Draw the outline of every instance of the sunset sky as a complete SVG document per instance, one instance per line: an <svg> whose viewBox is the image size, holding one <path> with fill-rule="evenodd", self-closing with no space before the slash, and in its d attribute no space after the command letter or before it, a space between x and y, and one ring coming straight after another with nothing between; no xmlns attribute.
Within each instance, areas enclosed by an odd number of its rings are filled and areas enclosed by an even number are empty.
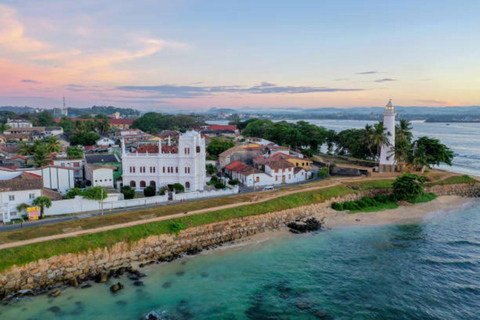
<svg viewBox="0 0 480 320"><path fill-rule="evenodd" d="M295 1L240 0L170 1L150 0L137 1L91 0L74 1L52 0L0 0L0 105L32 106L49 108L60 107L64 94L70 107L88 107L95 105L110 105L148 110L205 110L211 107L302 107L306 108L327 107L383 106L390 97L400 106L459 106L480 105L480 1L422 1L414 0L392 1L325 0Z"/></svg>

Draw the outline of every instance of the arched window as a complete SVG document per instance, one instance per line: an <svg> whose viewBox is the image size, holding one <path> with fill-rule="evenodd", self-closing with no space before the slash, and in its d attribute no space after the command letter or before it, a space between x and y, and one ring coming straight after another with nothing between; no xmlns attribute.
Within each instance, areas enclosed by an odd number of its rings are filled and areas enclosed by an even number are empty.
<svg viewBox="0 0 480 320"><path fill-rule="evenodd" d="M144 181L140 181L140 186L141 188L145 188L146 186L146 182Z"/></svg>
<svg viewBox="0 0 480 320"><path fill-rule="evenodd" d="M150 186L155 186L156 185L155 181L150 181Z"/></svg>
<svg viewBox="0 0 480 320"><path fill-rule="evenodd" d="M190 188L190 182L186 182L185 185L185 187L188 191Z"/></svg>
<svg viewBox="0 0 480 320"><path fill-rule="evenodd" d="M136 186L136 182L132 180L131 182L130 180L130 187L135 188Z"/></svg>

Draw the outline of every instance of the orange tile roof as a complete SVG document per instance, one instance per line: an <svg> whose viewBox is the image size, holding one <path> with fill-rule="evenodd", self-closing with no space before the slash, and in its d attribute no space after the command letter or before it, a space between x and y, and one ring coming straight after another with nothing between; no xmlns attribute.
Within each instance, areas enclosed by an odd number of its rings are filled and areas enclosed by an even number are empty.
<svg viewBox="0 0 480 320"><path fill-rule="evenodd" d="M228 170L236 172L238 172L248 167L248 165L247 165L241 161L237 160L225 166L225 169Z"/></svg>

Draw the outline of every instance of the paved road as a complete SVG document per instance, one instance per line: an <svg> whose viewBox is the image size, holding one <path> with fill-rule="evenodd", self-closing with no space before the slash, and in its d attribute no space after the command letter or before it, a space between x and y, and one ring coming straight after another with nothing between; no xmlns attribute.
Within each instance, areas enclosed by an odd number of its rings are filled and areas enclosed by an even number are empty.
<svg viewBox="0 0 480 320"><path fill-rule="evenodd" d="M19 229L40 226L55 223L73 220L81 219L85 219L102 215L101 211L96 211L80 214L57 217L51 217L46 219L35 221L31 221L20 224L4 225L0 225L0 232ZM111 210L104 210L104 215L112 214L130 211L134 211L142 209L159 207L176 204L201 200L206 199L204 198L200 199L195 199L187 200L182 202L178 201L171 201L155 205L138 206L119 209ZM240 193L242 194L256 192L262 191L263 187L258 187L255 191L250 187L240 186ZM275 186L275 189L278 189L282 187L288 187L297 185L310 183L319 180L316 178L314 179L305 181L286 185L279 186ZM230 195L220 196L225 197Z"/></svg>

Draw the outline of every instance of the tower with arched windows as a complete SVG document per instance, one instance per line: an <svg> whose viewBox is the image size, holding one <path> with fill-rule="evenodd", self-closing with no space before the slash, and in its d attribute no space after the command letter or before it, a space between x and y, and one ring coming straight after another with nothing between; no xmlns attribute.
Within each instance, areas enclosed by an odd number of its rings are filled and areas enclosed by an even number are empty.
<svg viewBox="0 0 480 320"><path fill-rule="evenodd" d="M380 172L393 172L395 169L395 155L394 151L395 145L395 116L396 116L393 104L391 98L388 103L384 112L384 119L383 123L388 142L382 145L380 155L379 168Z"/></svg>
<svg viewBox="0 0 480 320"><path fill-rule="evenodd" d="M180 136L177 144L173 144L170 138L163 144L161 140L157 145L145 145L141 146L134 152L127 152L123 142L122 143L122 149L123 183L133 188L137 191L141 191L148 186L155 186L157 190L165 186L170 186L176 183L180 183L185 187L185 191L200 191L204 189L206 176L205 163L206 150L205 149L205 141L197 131L188 131Z"/></svg>

